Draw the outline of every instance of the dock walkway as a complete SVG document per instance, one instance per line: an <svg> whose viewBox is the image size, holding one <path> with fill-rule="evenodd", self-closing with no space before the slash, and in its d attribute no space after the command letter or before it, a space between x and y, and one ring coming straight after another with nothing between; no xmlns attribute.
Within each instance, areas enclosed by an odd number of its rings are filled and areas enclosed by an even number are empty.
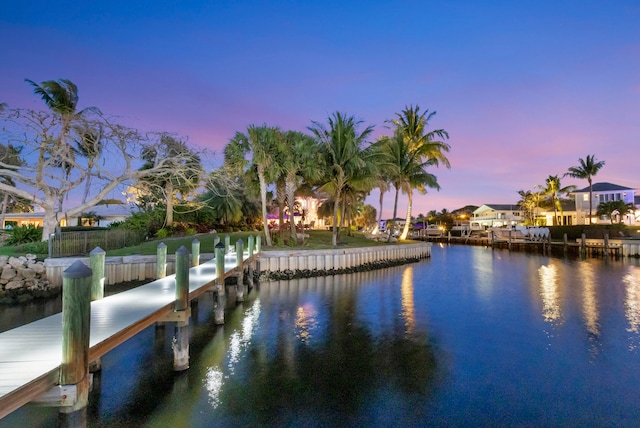
<svg viewBox="0 0 640 428"><path fill-rule="evenodd" d="M0 419L25 404L58 385L60 367L62 359L62 312L0 334ZM90 340L89 361L95 361L109 351L144 329L165 318L173 311L173 305L176 298L174 274L127 291L91 302ZM211 289L218 276L214 259L189 269L189 302ZM232 253L225 256L224 277L230 276L236 269L236 254ZM243 258L245 264L251 262L246 251Z"/></svg>

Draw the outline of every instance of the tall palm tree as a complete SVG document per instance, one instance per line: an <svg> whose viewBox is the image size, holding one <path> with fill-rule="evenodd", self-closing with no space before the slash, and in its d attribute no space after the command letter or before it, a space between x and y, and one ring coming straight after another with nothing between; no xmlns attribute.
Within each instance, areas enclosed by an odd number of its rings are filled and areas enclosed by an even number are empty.
<svg viewBox="0 0 640 428"><path fill-rule="evenodd" d="M277 146L281 133L277 127L270 127L265 124L261 126L249 125L246 135L237 131L229 144L238 145L244 152L251 154L251 165L255 168L259 183L263 225L263 229L265 237L265 245L272 246L271 236L268 228L267 215L267 185L275 181L279 174L280 166L274 161L277 150Z"/></svg>
<svg viewBox="0 0 640 428"><path fill-rule="evenodd" d="M44 159L46 155L51 156L56 164L63 169L67 182L70 175L76 152L73 147L69 144L68 139L71 132L73 123L79 119L87 112L94 112L99 114L101 112L95 107L91 107L78 111L77 108L79 98L77 86L68 79L64 79L44 81L38 84L28 78L24 80L34 88L34 94L39 95L50 110L60 118L61 128L57 140L49 153L45 153L45 145L40 150L40 158ZM59 209L62 210L62 197L60 197L59 204Z"/></svg>
<svg viewBox="0 0 640 428"><path fill-rule="evenodd" d="M430 120L436 113L427 111L420 113L419 105L406 107L401 113L396 113L396 118L390 121L395 129L396 133L405 141L404 147L411 152L416 152L411 157L417 156L417 164L421 165L422 173L414 170L413 178L407 182L408 205L406 222L400 239L406 239L411 222L412 196L412 189L416 188L422 193L426 193L426 187L440 189L435 177L423 170L428 166L437 166L441 164L450 169L450 163L444 152L450 151L450 144L435 139L449 139L448 133L442 129L438 129L428 132L426 130Z"/></svg>
<svg viewBox="0 0 640 428"><path fill-rule="evenodd" d="M373 130L373 126L367 126L362 132L358 131L362 121L356 119L343 113L336 112L328 117L328 126L318 122L313 121L309 129L315 136L320 146L320 152L323 163L325 174L323 179L322 188L333 197L335 203L333 217L332 244L337 247L337 223L339 208L342 198L342 190L361 172L372 168L371 153L364 150L364 146Z"/></svg>
<svg viewBox="0 0 640 428"><path fill-rule="evenodd" d="M550 175L545 181L545 186L537 186L541 189L542 195L547 197L550 205L554 207L554 213L553 224L554 226L558 225L558 219L557 212L559 211L562 216L562 208L561 203L563 199L561 195L566 195L575 190L575 186L570 186L562 187L559 176L557 175Z"/></svg>
<svg viewBox="0 0 640 428"><path fill-rule="evenodd" d="M285 135L279 148L279 159L284 178L286 199L289 208L290 240L292 244L297 242L297 233L294 221L295 217L294 207L296 190L306 181L314 181L320 178L320 171L317 167L319 160L318 146L316 142L312 137L296 131L289 131L284 134Z"/></svg>
<svg viewBox="0 0 640 428"><path fill-rule="evenodd" d="M585 159L579 158L579 165L570 167L565 175L575 178L588 180L589 186L589 224L593 223L592 222L592 177L596 175L601 168L605 165L605 161L596 161L595 155L587 155Z"/></svg>

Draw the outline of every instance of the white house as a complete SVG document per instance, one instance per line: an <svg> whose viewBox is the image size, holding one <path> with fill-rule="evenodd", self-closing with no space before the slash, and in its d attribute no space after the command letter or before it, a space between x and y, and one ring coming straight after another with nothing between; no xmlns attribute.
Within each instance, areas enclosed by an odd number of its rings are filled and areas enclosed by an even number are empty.
<svg viewBox="0 0 640 428"><path fill-rule="evenodd" d="M635 194L635 190L627 187L605 182L600 183L594 183L592 187L593 200L592 207L593 223L611 222L608 220L602 221L596 215L598 205L603 202L622 201L626 204L630 203L636 205L636 212L625 216L623 222L629 225L633 225L640 220L639 204ZM575 202L575 208L576 216L574 224L589 224L588 218L589 216L589 186L571 193L573 194Z"/></svg>
<svg viewBox="0 0 640 428"><path fill-rule="evenodd" d="M470 220L471 228L485 228L523 225L525 220L522 208L516 204L484 204L476 209L473 213L473 217Z"/></svg>

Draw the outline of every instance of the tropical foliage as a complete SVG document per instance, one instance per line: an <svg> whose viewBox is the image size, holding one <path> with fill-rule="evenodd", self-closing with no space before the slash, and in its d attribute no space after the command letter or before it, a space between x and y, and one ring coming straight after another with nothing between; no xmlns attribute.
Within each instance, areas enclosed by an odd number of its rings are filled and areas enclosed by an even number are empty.
<svg viewBox="0 0 640 428"><path fill-rule="evenodd" d="M596 175L601 168L605 165L605 161L596 161L595 155L587 155L585 159L579 158L579 165L570 167L565 175L575 178L586 179L589 185L589 224L591 224L592 220L593 193L592 189L593 189L592 177Z"/></svg>

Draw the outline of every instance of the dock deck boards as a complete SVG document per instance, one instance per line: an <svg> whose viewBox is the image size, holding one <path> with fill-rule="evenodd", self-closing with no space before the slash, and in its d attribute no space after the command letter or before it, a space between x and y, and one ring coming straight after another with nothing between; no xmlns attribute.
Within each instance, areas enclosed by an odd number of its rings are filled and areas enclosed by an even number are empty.
<svg viewBox="0 0 640 428"><path fill-rule="evenodd" d="M0 419L35 398L40 394L55 386L62 357L62 313L58 313L0 334ZM175 298L175 274L91 303L90 340L90 360L95 360L137 333L163 318L172 311ZM189 301L209 290L217 277L215 260L211 260L189 269ZM227 254L225 258L224 277L229 276L236 268L236 254ZM245 251L244 259L246 264L248 255Z"/></svg>

